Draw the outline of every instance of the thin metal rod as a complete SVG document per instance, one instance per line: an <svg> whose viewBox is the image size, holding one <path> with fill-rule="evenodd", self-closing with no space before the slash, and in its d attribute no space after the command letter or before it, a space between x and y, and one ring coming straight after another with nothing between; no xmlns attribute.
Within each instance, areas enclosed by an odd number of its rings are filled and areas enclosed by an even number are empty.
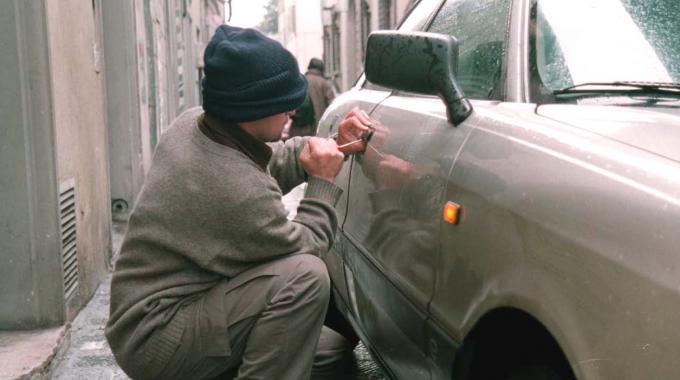
<svg viewBox="0 0 680 380"><path fill-rule="evenodd" d="M344 148L351 145L364 141L364 139L358 139L338 146L339 149Z"/></svg>

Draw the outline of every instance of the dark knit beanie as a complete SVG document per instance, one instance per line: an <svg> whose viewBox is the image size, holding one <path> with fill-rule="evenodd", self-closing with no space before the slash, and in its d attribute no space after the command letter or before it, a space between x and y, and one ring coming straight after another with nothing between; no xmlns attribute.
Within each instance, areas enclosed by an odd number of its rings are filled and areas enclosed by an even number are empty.
<svg viewBox="0 0 680 380"><path fill-rule="evenodd" d="M204 57L205 76L202 81L203 107L206 113L226 122L240 122L251 121L294 110L304 103L308 85L305 77L301 74L296 60L292 54L276 41L267 37L255 30L222 25L216 31L205 50Z"/></svg>

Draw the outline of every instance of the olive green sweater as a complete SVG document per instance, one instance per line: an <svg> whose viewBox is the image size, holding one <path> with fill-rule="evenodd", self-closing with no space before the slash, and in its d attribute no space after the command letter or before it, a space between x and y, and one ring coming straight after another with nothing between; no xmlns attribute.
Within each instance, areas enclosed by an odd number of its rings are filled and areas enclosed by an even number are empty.
<svg viewBox="0 0 680 380"><path fill-rule="evenodd" d="M156 149L146 181L130 218L128 228L112 280L110 314L105 333L117 361L129 374L144 373L144 360L140 360L140 349L155 329L171 321L180 307L195 300L222 280L231 278L263 262L290 254L309 253L317 255L328 250L334 239L337 223L334 207L342 191L334 184L315 177L309 179L307 189L294 220L288 220L281 196L304 180L305 174L297 158L307 140L299 138L271 144L273 154L265 171L241 151L211 141L196 126L203 109L195 108L181 114L163 135ZM178 343L184 326L175 318L172 329L166 328L157 351L155 361L167 359Z"/></svg>

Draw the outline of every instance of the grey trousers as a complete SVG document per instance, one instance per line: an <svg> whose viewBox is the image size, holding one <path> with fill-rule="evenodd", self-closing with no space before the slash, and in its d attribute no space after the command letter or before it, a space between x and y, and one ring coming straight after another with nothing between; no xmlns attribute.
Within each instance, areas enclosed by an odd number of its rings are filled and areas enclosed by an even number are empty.
<svg viewBox="0 0 680 380"><path fill-rule="evenodd" d="M339 379L342 370L352 358L352 347L343 337L332 330L322 326L329 300L330 284L325 264L315 255L299 254L263 264L213 288L199 300L179 310L187 321L180 344L168 363L156 379L268 379L295 380L314 379Z"/></svg>

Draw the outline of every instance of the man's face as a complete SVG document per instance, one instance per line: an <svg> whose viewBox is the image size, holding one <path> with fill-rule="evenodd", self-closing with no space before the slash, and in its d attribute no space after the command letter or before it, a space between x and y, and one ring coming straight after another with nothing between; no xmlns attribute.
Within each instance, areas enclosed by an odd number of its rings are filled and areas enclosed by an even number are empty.
<svg viewBox="0 0 680 380"><path fill-rule="evenodd" d="M262 141L267 142L280 140L283 129L290 119L290 116L294 114L294 111L290 111L273 115L268 117L250 122L246 122L240 123L241 127L255 137Z"/></svg>

